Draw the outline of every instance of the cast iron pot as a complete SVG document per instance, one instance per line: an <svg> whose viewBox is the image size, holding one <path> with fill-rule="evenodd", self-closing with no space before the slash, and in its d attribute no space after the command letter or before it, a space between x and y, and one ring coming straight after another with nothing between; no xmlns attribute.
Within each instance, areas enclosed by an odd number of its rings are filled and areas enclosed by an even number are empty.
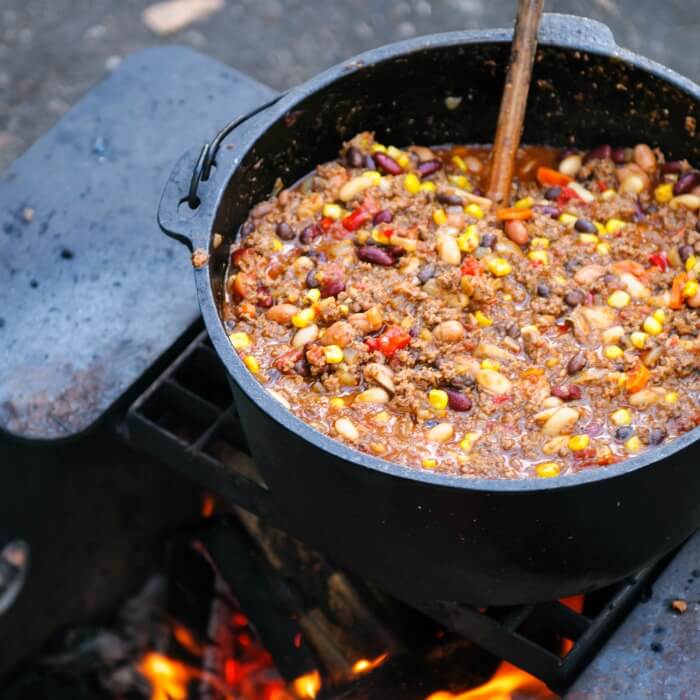
<svg viewBox="0 0 700 700"><path fill-rule="evenodd" d="M363 129L376 131L379 141L396 144L485 143L493 138L511 35L507 29L451 33L415 39L370 51L329 70L293 90L232 133L219 150L209 178L199 184L195 209L185 202L196 154L186 154L174 169L160 205L159 222L166 233L209 255L208 263L194 272L203 317L215 348L228 371L240 416L253 454L269 486L274 508L295 535L387 590L410 600L451 600L481 605L532 603L593 590L636 571L681 543L700 523L700 469L697 464L699 428L670 443L613 466L548 480L505 481L468 479L401 467L352 449L312 429L290 413L253 378L233 350L218 314L228 249L251 206L268 197L277 178L292 184L317 164L335 158L342 142ZM700 87L665 68L617 47L609 30L597 22L553 14L544 19L524 131L523 142L590 147L604 143L631 145L642 142L660 146L671 157L700 162L700 143L694 133L692 118L699 111ZM447 109L445 97L462 97L457 109ZM224 244L213 247L213 233L223 234Z"/></svg>

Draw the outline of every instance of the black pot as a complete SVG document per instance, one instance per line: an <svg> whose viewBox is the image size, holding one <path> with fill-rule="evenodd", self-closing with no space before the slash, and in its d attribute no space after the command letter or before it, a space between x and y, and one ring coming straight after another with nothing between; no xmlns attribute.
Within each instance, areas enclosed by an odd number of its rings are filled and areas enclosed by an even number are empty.
<svg viewBox="0 0 700 700"><path fill-rule="evenodd" d="M485 143L493 139L511 34L503 29L424 37L373 50L331 69L288 93L277 103L235 131L219 151L210 178L198 186L199 207L191 210L184 201L195 158L189 153L177 165L166 188L158 217L164 231L209 254L209 263L194 272L203 317L216 350L227 369L250 446L270 488L273 501L292 532L348 568L409 599L447 599L481 605L530 603L589 591L626 576L675 547L700 524L700 469L696 467L698 430L620 464L553 479L526 481L476 480L405 468L358 452L312 429L287 411L250 375L231 347L218 313L228 246L212 247L213 232L220 232L230 244L252 205L268 196L277 177L291 184L319 163L335 158L342 141L365 129L376 131L380 141L396 144ZM691 137L692 116L698 112L700 89L689 80L616 46L609 30L598 22L551 14L544 19L524 131L523 142L590 147L604 143L631 145L642 142L658 145L671 157L700 161L700 141ZM445 97L462 97L457 109L447 109Z"/></svg>

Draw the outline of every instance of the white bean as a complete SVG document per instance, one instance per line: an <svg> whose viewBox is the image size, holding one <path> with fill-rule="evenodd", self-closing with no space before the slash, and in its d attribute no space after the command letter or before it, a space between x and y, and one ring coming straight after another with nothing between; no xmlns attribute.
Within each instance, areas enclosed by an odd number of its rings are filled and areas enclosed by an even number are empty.
<svg viewBox="0 0 700 700"><path fill-rule="evenodd" d="M563 406L556 410L546 422L543 427L544 434L551 436L556 436L570 433L580 417L578 411L570 407Z"/></svg>
<svg viewBox="0 0 700 700"><path fill-rule="evenodd" d="M352 442L359 440L359 432L353 422L346 418L340 418L335 423L335 428L339 435Z"/></svg>
<svg viewBox="0 0 700 700"><path fill-rule="evenodd" d="M576 154L572 154L562 160L559 165L559 172L572 178L575 178L582 166L582 159L580 155Z"/></svg>
<svg viewBox="0 0 700 700"><path fill-rule="evenodd" d="M448 264L459 265L461 261L461 253L458 245L455 239L451 236L443 234L438 237L437 244L437 251L441 259Z"/></svg>
<svg viewBox="0 0 700 700"><path fill-rule="evenodd" d="M494 370L486 369L478 371L476 377L477 382L482 389L488 393L495 395L503 395L509 393L512 387L512 383L502 374Z"/></svg>
<svg viewBox="0 0 700 700"><path fill-rule="evenodd" d="M692 194L683 194L675 197L671 200L670 205L672 209L676 209L682 206L691 210L696 210L700 208L700 196Z"/></svg>
<svg viewBox="0 0 700 700"><path fill-rule="evenodd" d="M315 341L318 337L319 329L316 324L312 324L299 330L294 336L292 341L292 345L297 348L302 347L308 343Z"/></svg>
<svg viewBox="0 0 700 700"><path fill-rule="evenodd" d="M340 200L346 202L350 201L365 190L372 186L374 183L372 178L366 175L360 175L349 180L342 186L339 192L339 196Z"/></svg>
<svg viewBox="0 0 700 700"><path fill-rule="evenodd" d="M452 424L448 423L441 423L431 428L427 435L427 439L432 442L445 442L451 439L454 433L454 428Z"/></svg>
<svg viewBox="0 0 700 700"><path fill-rule="evenodd" d="M371 387L355 397L355 402L366 403L379 403L381 404L389 402L389 395L387 391L380 387Z"/></svg>

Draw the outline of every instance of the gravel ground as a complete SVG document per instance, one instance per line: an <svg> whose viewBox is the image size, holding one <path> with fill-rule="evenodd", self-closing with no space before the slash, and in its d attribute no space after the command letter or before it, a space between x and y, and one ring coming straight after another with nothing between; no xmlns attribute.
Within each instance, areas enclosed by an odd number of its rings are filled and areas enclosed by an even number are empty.
<svg viewBox="0 0 700 700"><path fill-rule="evenodd" d="M140 13L152 3L146 0L0 0L0 171L6 167L97 82L117 66L123 56L142 48L167 43L183 43L209 54L274 87L283 88L297 84L318 71L363 50L412 36L457 29L506 26L511 22L516 0L346 0L339 2L315 0L226 0L225 8L169 37L158 37L144 25ZM700 22L695 2L644 0L547 0L546 9L551 12L585 13L610 25L619 44L660 61L700 81L700 66L696 43Z"/></svg>

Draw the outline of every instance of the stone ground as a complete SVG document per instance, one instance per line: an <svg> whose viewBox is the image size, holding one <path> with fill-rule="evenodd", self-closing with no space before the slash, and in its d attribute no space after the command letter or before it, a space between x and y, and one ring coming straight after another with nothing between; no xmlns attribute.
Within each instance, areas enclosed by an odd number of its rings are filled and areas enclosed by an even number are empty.
<svg viewBox="0 0 700 700"><path fill-rule="evenodd" d="M245 72L276 88L287 88L333 64L371 47L413 36L458 29L504 26L511 24L516 0L301 0L226 0L222 10L167 37L158 36L146 27L140 14L153 0L0 0L0 171L6 167L97 82L117 66L122 57L141 48L170 43L187 44ZM583 14L609 24L619 44L662 62L700 81L700 56L696 38L700 29L699 0L546 0L547 11Z"/></svg>

